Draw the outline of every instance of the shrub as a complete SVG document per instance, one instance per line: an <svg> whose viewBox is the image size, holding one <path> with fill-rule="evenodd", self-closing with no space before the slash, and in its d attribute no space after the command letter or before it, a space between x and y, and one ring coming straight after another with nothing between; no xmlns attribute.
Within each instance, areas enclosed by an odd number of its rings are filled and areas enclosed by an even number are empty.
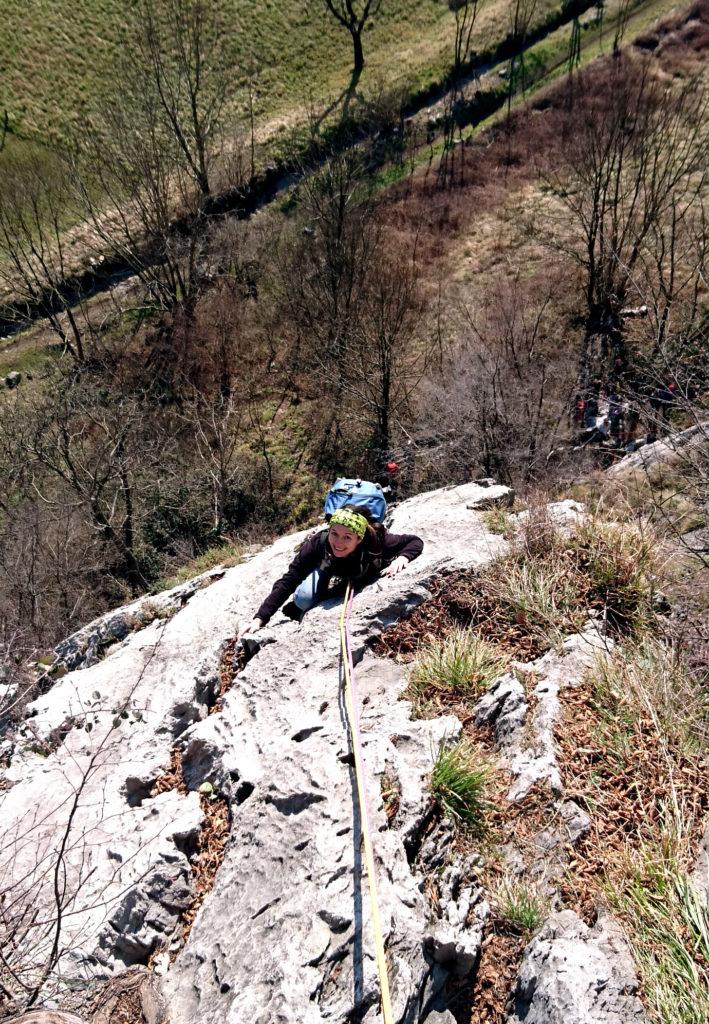
<svg viewBox="0 0 709 1024"><path fill-rule="evenodd" d="M422 649L410 673L409 688L416 710L420 712L429 703L458 697L475 699L496 678L504 672L507 661L494 646L477 635L473 630L457 628L444 640L431 642Z"/></svg>
<svg viewBox="0 0 709 1024"><path fill-rule="evenodd" d="M450 747L445 739L440 746L431 777L431 791L441 810L463 828L476 832L484 832L484 815L487 804L485 793L492 768L481 758L478 749L463 739Z"/></svg>

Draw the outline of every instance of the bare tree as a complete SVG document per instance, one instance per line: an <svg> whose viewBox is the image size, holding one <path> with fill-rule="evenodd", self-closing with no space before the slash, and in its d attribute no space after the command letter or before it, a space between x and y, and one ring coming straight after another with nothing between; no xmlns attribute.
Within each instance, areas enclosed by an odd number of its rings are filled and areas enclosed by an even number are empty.
<svg viewBox="0 0 709 1024"><path fill-rule="evenodd" d="M480 311L461 304L455 311L459 337L444 358L441 371L428 376L421 393L422 408L418 409L419 431L427 440L418 462L431 462L427 475L431 481L469 478L470 473L479 471L510 483L534 484L547 475L549 455L556 447L568 405L569 373L573 374L575 353L559 347L557 337L561 326L554 316L548 284L518 279L500 285Z"/></svg>
<svg viewBox="0 0 709 1024"><path fill-rule="evenodd" d="M187 423L193 432L194 440L200 459L206 470L212 496L213 530L215 537L221 537L225 530L227 522L227 507L231 491L241 478L243 466L242 448L244 441L243 422L245 418L245 411L233 394L222 395L214 402L198 392L195 392L193 400L186 413Z"/></svg>
<svg viewBox="0 0 709 1024"><path fill-rule="evenodd" d="M418 274L414 256L405 255L399 246L386 248L380 247L377 252L374 272L370 274L356 329L355 344L348 349L344 392L368 418L372 427L371 450L380 465L391 447L396 422L409 405L411 397L421 380L427 367L432 347L421 327L424 304L418 290Z"/></svg>
<svg viewBox="0 0 709 1024"><path fill-rule="evenodd" d="M198 261L204 240L202 206L191 173L183 164L173 138L164 134L153 94L149 91L131 96L131 104L106 103L103 107L101 129L90 134L83 144L88 175L80 182L82 200L96 237L98 252L110 252L132 269L145 285L151 301L167 311L179 303L191 314L199 288ZM182 226L176 224L178 213L182 219Z"/></svg>
<svg viewBox="0 0 709 1024"><path fill-rule="evenodd" d="M231 74L226 52L226 36L219 21L216 6L204 0L140 0L129 13L125 40L112 77L96 103L96 113L81 142L86 171L81 195L101 248L113 252L142 278L154 300L167 309L179 303L190 317L199 288L198 262L204 247L207 227L206 208L214 189L214 161L220 150ZM228 165L241 181L240 161L231 158Z"/></svg>
<svg viewBox="0 0 709 1024"><path fill-rule="evenodd" d="M449 75L449 89L446 97L443 124L444 128L443 153L439 167L439 180L444 186L453 180L454 168L453 145L456 127L456 116L459 105L463 98L464 70L470 55L472 35L478 11L478 0L448 0L448 6L454 13L453 60ZM463 158L461 149L460 171L463 175Z"/></svg>
<svg viewBox="0 0 709 1024"><path fill-rule="evenodd" d="M140 0L136 5L128 39L128 50L124 57L121 87L142 93L149 89L153 94L153 108L158 115L158 123L164 134L172 136L184 165L204 198L212 192L211 163L219 140L230 77L225 51L226 35L217 17L217 6L204 0Z"/></svg>
<svg viewBox="0 0 709 1024"><path fill-rule="evenodd" d="M133 399L104 400L80 385L60 383L51 402L36 406L33 426L24 439L25 455L31 463L32 486L40 502L61 514L78 508L108 552L113 570L135 593L147 585L140 561L140 482L145 473L151 448L155 461L160 462L162 440L153 433L152 444L144 432L144 416L139 404Z"/></svg>
<svg viewBox="0 0 709 1024"><path fill-rule="evenodd" d="M666 357L667 344L679 334L688 344L701 333L702 309L701 295L705 286L709 248L709 226L707 210L707 197L681 189L669 197L664 217L651 226L641 248L635 274L631 275L628 292L636 292L639 301L648 306L649 316L648 323L652 332L651 345L651 359ZM687 368L686 359L679 366ZM666 374L670 363L664 367Z"/></svg>
<svg viewBox="0 0 709 1024"><path fill-rule="evenodd" d="M574 226L575 236L571 246L558 235L553 242L576 262L583 272L586 307L586 326L582 362L586 364L590 340L595 335L601 336L604 347L621 348L622 328L620 313L629 292L638 263L653 232L680 209L688 209L705 189L707 160L707 97L699 82L689 81L674 90L652 77L647 64L638 65L622 55L610 65L609 80L601 84L590 78L569 118L562 171L554 170L545 176Z"/></svg>
<svg viewBox="0 0 709 1024"><path fill-rule="evenodd" d="M507 88L508 160L510 155L511 137L511 107L513 95L519 90L524 97L526 90L526 73L525 52L528 34L537 8L537 0L512 0L510 11L510 32L513 48L513 52L508 69Z"/></svg>
<svg viewBox="0 0 709 1024"><path fill-rule="evenodd" d="M360 301L365 292L368 275L372 273L372 259L382 231L376 221L374 203L359 155L355 153L331 158L319 173L304 181L302 199L304 225L300 243L293 247L281 270L284 281L287 306L296 330L296 356L314 364L329 377L332 392L334 416L332 427L337 431L338 405L341 398L347 371L347 350L353 344Z"/></svg>
<svg viewBox="0 0 709 1024"><path fill-rule="evenodd" d="M353 64L350 81L345 94L345 103L343 109L343 117L347 116L350 100L355 93L365 65L364 51L362 41L362 35L367 23L379 13L384 0L323 0L325 7L335 19L350 35L353 48Z"/></svg>
<svg viewBox="0 0 709 1024"><path fill-rule="evenodd" d="M38 313L46 318L62 347L78 364L85 360L84 334L87 325L81 311L74 311L75 298L70 287L68 257L71 239L68 230L73 221L78 220L78 209L75 199L75 170L70 160L57 154L47 155L37 150L18 161L9 155L5 160L0 207L0 284L11 303L7 308L19 325L32 322Z"/></svg>

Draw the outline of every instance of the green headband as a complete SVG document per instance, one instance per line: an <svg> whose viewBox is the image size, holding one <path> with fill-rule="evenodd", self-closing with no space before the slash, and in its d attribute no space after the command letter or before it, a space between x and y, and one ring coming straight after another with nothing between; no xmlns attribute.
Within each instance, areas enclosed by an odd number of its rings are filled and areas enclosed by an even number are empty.
<svg viewBox="0 0 709 1024"><path fill-rule="evenodd" d="M342 508L336 511L330 518L330 526L335 525L340 525L349 530L361 539L364 538L368 524L367 518L351 510Z"/></svg>

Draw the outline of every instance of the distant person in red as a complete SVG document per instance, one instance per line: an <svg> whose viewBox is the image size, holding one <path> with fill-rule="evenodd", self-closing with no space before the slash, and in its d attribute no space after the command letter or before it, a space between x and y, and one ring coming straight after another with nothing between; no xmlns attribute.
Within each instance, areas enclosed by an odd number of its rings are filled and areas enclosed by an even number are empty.
<svg viewBox="0 0 709 1024"><path fill-rule="evenodd" d="M400 467L396 461L390 460L392 461L387 462L385 469L387 484L391 498L395 500L398 492L400 472Z"/></svg>
<svg viewBox="0 0 709 1024"><path fill-rule="evenodd" d="M572 404L572 412L573 422L580 427L584 425L585 407L585 402L582 396L577 393Z"/></svg>

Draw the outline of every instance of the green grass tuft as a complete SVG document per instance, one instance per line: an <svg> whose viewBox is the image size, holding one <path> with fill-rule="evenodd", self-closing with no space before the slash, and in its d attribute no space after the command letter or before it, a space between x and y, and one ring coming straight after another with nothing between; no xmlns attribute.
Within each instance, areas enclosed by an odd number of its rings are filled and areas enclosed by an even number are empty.
<svg viewBox="0 0 709 1024"><path fill-rule="evenodd" d="M651 1017L662 1024L704 1024L709 1018L709 907L681 866L677 846L667 839L661 844L645 845L636 856L625 883L617 882L607 888L611 908L622 916L642 978L645 998Z"/></svg>
<svg viewBox="0 0 709 1024"><path fill-rule="evenodd" d="M485 831L484 817L487 804L485 795L492 768L482 759L477 748L463 740L451 746L444 740L440 747L431 778L431 791L442 811L463 828L470 831L480 833Z"/></svg>
<svg viewBox="0 0 709 1024"><path fill-rule="evenodd" d="M544 921L548 908L547 902L533 883L521 879L515 880L507 879L500 884L495 894L495 903L497 914L505 927L514 932L524 934L536 931Z"/></svg>
<svg viewBox="0 0 709 1024"><path fill-rule="evenodd" d="M457 629L441 641L434 641L421 650L411 670L409 678L409 692L416 711L421 714L431 703L438 704L447 699L462 698L477 698L491 682L505 671L507 660L496 648L469 629Z"/></svg>

